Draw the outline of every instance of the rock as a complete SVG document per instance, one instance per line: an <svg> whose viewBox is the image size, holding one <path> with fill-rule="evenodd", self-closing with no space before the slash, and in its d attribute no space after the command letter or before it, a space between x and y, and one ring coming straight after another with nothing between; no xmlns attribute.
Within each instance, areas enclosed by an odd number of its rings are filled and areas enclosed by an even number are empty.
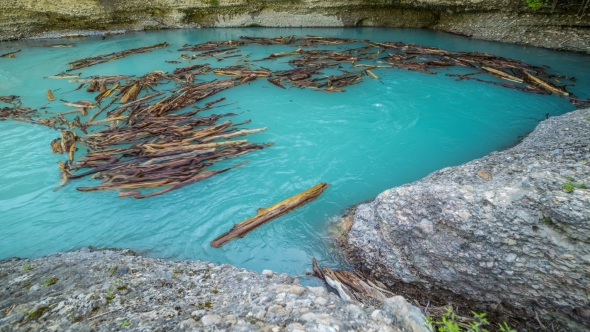
<svg viewBox="0 0 590 332"><path fill-rule="evenodd" d="M273 271L271 270L263 270L262 273L262 275L269 277L273 275Z"/></svg>
<svg viewBox="0 0 590 332"><path fill-rule="evenodd" d="M590 110L579 110L540 122L536 129L517 146L462 165L435 172L420 181L387 190L371 202L359 205L354 215L354 223L344 239L346 255L389 286L401 281L432 290L449 291L471 300L465 305L486 304L501 305L519 316L524 312L548 321L557 320L575 330L590 329L590 320L583 318L589 305L586 294L590 293L590 271L586 268L590 263L590 190L581 188L568 192L561 188L565 182L586 183L590 182L590 148L590 120ZM378 320L384 317L377 311L370 316Z"/></svg>
<svg viewBox="0 0 590 332"><path fill-rule="evenodd" d="M375 321L369 318L371 310L345 302L322 287L305 287L295 283L286 273L278 276L273 272L264 275L226 265L218 265L205 262L174 262L128 254L126 250L83 250L51 255L42 258L0 261L2 288L0 295L0 308L8 308L18 303L9 315L4 317L5 309L0 313L0 331L27 331L38 330L111 331L120 330L124 322L133 330L151 331L158 330L210 331L215 330L248 331L267 331L284 330L285 322L290 322L286 330L313 331L388 330L387 322L407 322L412 318L409 310L402 316L385 311L389 320ZM22 283L43 284L48 270L60 281L47 287L31 288L26 292L22 291ZM110 273L114 265L123 266L134 273ZM109 312L116 313L112 319L88 319ZM183 271L174 278L161 277L171 271ZM32 310L38 311L38 319L27 318ZM33 270L23 274L24 265L36 266Z"/></svg>
<svg viewBox="0 0 590 332"><path fill-rule="evenodd" d="M480 177L486 181L490 181L492 178L492 174L486 170L482 169L476 174Z"/></svg>
<svg viewBox="0 0 590 332"><path fill-rule="evenodd" d="M185 330L190 330L196 328L198 325L197 321L196 321L193 319L187 319L182 321L181 321L178 326L180 329Z"/></svg>
<svg viewBox="0 0 590 332"><path fill-rule="evenodd" d="M301 295L305 292L305 288L300 286L291 286L290 289L291 294L300 295Z"/></svg>
<svg viewBox="0 0 590 332"><path fill-rule="evenodd" d="M221 316L217 315L206 315L201 318L201 322L206 326L208 326L220 323L222 322Z"/></svg>

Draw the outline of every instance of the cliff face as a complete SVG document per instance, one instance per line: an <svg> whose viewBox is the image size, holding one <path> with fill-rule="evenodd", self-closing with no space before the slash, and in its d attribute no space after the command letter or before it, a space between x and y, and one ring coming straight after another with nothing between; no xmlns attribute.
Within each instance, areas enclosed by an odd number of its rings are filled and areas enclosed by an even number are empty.
<svg viewBox="0 0 590 332"><path fill-rule="evenodd" d="M65 0L59 1L37 0L0 0L0 41L37 36L46 32L81 30L142 30L172 28L266 26L271 27L343 27L366 26L432 28L470 36L477 38L590 53L590 14L576 16L577 6L575 1L570 2L560 0L554 11L550 8L543 8L535 12L527 9L523 0L343 0L336 1L316 0L283 1L239 0Z"/></svg>

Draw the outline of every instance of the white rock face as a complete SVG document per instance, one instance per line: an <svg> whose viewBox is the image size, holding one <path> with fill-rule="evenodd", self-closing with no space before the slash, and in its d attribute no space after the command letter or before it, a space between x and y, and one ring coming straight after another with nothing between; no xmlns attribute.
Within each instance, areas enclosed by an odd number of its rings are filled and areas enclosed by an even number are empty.
<svg viewBox="0 0 590 332"><path fill-rule="evenodd" d="M433 173L420 181L387 190L371 202L357 207L353 225L348 234L348 256L390 285L399 280L450 291L480 302L492 302L534 317L535 313L546 319L558 319L576 329L590 328L590 304L587 296L590 292L590 216L590 110L580 110L544 121L520 144L510 149L492 154L457 167L451 167Z"/></svg>

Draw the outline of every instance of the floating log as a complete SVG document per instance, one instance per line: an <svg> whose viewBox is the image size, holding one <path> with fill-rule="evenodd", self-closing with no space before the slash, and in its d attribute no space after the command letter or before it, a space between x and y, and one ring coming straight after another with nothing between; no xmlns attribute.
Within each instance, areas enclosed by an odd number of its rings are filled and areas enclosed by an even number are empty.
<svg viewBox="0 0 590 332"><path fill-rule="evenodd" d="M11 95L7 96L0 96L0 101L7 103L12 103L20 100L20 97L15 95Z"/></svg>
<svg viewBox="0 0 590 332"><path fill-rule="evenodd" d="M531 74L527 71L525 69L524 73L532 82L534 84L544 88L558 95L568 96L570 95L568 92L564 91L545 81Z"/></svg>
<svg viewBox="0 0 590 332"><path fill-rule="evenodd" d="M16 58L15 54L22 51L21 50L20 48L19 50L7 53L0 55L0 58Z"/></svg>
<svg viewBox="0 0 590 332"><path fill-rule="evenodd" d="M56 99L53 94L52 91L53 90L48 89L46 92L46 96L48 101L55 101Z"/></svg>
<svg viewBox="0 0 590 332"><path fill-rule="evenodd" d="M70 48L75 46L77 44L44 44L41 46L45 47L52 48Z"/></svg>
<svg viewBox="0 0 590 332"><path fill-rule="evenodd" d="M525 81L524 80L508 74L502 71L496 69L483 66L481 68L486 71L500 78L518 83L522 83Z"/></svg>
<svg viewBox="0 0 590 332"><path fill-rule="evenodd" d="M312 201L321 195L324 190L329 187L329 184L322 182L305 191L284 200L267 208L262 208L258 209L256 216L238 223L233 226L231 230L215 239L211 243L212 247L218 248L237 237L242 237L249 232L269 221L287 213L299 207Z"/></svg>
<svg viewBox="0 0 590 332"><path fill-rule="evenodd" d="M82 68L93 66L98 64L107 62L122 58L134 54L150 52L155 49L163 48L168 46L168 43L164 42L159 44L126 50L93 57L86 58L73 61L68 63L72 67L68 71L76 70Z"/></svg>

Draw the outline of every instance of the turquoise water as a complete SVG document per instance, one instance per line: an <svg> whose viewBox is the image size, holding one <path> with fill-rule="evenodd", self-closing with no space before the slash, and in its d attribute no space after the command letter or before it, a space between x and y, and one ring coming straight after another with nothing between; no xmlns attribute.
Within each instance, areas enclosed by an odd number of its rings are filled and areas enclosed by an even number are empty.
<svg viewBox="0 0 590 332"><path fill-rule="evenodd" d="M232 121L252 120L248 128L268 127L268 131L247 137L254 142L275 142L273 147L244 156L240 160L250 160L249 164L199 183L164 195L142 200L118 198L115 192L78 193L74 187L86 185L90 181L84 178L53 193L53 188L60 183L57 162L65 156L51 154L49 143L59 133L43 126L7 121L0 122L0 259L14 256L31 257L88 246L99 247L128 247L159 258L201 260L232 264L254 270L270 269L299 275L310 267L311 257L328 266L340 266L344 264L330 237L331 222L348 207L372 198L387 188L417 180L438 169L459 164L515 144L520 136L528 134L547 113L556 116L575 109L567 100L556 96L536 95L471 81L457 81L444 75L445 69L438 76L403 70L374 69L381 81L366 78L361 85L346 87L347 93L327 93L298 89L280 90L263 79L213 96L213 100L225 95L227 101L239 103L206 114L233 111L240 114ZM552 67L551 72L577 77L576 86L568 89L586 99L590 90L590 56L528 47L472 40L458 36L425 30L368 28L348 29L249 29L174 30L113 36L106 39L90 38L55 41L24 41L0 43L0 51L22 48L16 59L0 59L0 95L21 95L24 106L37 107L46 104L45 91L52 88L56 97L74 101L95 96L82 91L60 95L77 87L66 80L42 79L68 69L66 62L85 57L164 42L171 43L170 47L80 70L82 76L126 74L141 75L154 69L169 71L189 64L168 64L163 60L179 60L177 49L186 43L236 39L241 35L260 36L316 35L423 44L450 50L485 52ZM238 222L254 215L257 208L271 205L323 181L333 184L319 199L269 223L219 249L211 248L209 242ZM293 51L293 46L247 46L242 54L252 54L251 59L263 58L270 52ZM286 58L260 64L266 67L287 69ZM41 44L77 43L74 48L40 48ZM229 65L234 59L221 62L210 59L191 63L209 63L213 66ZM54 101L46 111L55 112L70 110ZM352 47L340 44L333 49Z"/></svg>

